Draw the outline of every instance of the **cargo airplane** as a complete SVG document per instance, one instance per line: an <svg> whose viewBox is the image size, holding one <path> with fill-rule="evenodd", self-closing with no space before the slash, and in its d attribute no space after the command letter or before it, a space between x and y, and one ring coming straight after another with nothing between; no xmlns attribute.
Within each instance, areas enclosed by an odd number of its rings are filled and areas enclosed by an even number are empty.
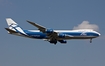
<svg viewBox="0 0 105 66"><path fill-rule="evenodd" d="M63 43L67 43L67 40L70 39L90 39L90 43L91 43L93 38L96 38L100 36L100 33L97 32L91 29L86 29L72 30L59 30L47 29L47 28L40 25L36 23L30 21L26 21L29 23L38 28L38 30L24 30L14 21L10 18L6 18L7 24L8 24L8 28L4 28L8 31L9 34L13 34L14 35L26 37L36 39L42 39L51 43L56 44L58 42Z"/></svg>

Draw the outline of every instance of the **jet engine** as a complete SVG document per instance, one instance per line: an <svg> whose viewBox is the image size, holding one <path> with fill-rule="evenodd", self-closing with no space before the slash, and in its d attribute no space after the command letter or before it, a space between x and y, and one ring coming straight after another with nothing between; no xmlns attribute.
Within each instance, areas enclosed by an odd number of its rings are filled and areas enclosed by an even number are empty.
<svg viewBox="0 0 105 66"><path fill-rule="evenodd" d="M58 34L58 37L61 38L65 38L66 35L64 34Z"/></svg>
<svg viewBox="0 0 105 66"><path fill-rule="evenodd" d="M46 31L44 32L49 33L53 33L54 32L53 29L46 29Z"/></svg>
<svg viewBox="0 0 105 66"><path fill-rule="evenodd" d="M52 40L48 42L56 44L58 42L56 40Z"/></svg>
<svg viewBox="0 0 105 66"><path fill-rule="evenodd" d="M67 43L67 41L65 40L59 40L60 43Z"/></svg>

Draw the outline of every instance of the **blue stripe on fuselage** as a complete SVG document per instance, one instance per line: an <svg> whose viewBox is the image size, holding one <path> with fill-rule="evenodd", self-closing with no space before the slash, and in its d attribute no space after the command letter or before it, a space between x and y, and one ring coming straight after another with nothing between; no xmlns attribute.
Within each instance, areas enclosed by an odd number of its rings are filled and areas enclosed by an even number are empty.
<svg viewBox="0 0 105 66"><path fill-rule="evenodd" d="M96 37L100 36L96 33L90 32L84 32L86 33L80 32L60 32L61 34L65 34L70 35L76 37L84 37L82 36L87 37L92 37L90 36L94 37ZM24 31L27 35L32 37L35 38L42 39L46 39L47 37L47 35L46 34L39 31L40 32L36 31L35 33L35 31L25 30Z"/></svg>
<svg viewBox="0 0 105 66"><path fill-rule="evenodd" d="M81 32L61 32L61 34L65 34L73 36L80 36L81 34Z"/></svg>
<svg viewBox="0 0 105 66"><path fill-rule="evenodd" d="M26 30L23 31L29 36L34 37L32 38L42 39L47 37L46 34L45 34L41 32L33 32Z"/></svg>
<svg viewBox="0 0 105 66"><path fill-rule="evenodd" d="M84 32L86 33L80 32L62 32L62 34L65 34L73 36L81 36L79 37L84 36L91 36L98 37L99 35L99 34L91 32Z"/></svg>

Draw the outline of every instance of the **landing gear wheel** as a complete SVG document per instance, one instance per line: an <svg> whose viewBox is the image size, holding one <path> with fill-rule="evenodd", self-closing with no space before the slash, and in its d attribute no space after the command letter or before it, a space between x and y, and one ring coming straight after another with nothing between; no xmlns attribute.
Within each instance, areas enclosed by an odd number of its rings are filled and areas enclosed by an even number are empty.
<svg viewBox="0 0 105 66"><path fill-rule="evenodd" d="M56 46L57 41L55 41L54 43Z"/></svg>
<svg viewBox="0 0 105 66"><path fill-rule="evenodd" d="M55 45L57 44L55 43L54 43Z"/></svg>

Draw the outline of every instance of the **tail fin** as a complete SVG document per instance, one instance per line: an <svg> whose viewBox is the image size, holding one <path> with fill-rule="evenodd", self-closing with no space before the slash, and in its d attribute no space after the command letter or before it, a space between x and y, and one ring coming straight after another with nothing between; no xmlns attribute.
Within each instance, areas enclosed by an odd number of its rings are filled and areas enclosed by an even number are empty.
<svg viewBox="0 0 105 66"><path fill-rule="evenodd" d="M7 23L10 30L23 34L26 34L19 26L17 23L10 18L6 18ZM7 29L6 28L6 30L7 30Z"/></svg>
<svg viewBox="0 0 105 66"><path fill-rule="evenodd" d="M16 31L14 28L14 26L15 28L18 24L15 22L10 18L6 18L6 19L9 29Z"/></svg>

